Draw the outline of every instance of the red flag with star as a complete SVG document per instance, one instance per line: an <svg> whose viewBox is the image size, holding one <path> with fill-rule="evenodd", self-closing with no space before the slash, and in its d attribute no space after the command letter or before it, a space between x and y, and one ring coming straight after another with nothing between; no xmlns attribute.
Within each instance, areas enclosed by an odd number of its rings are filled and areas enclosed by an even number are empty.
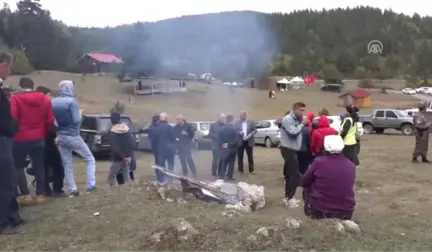
<svg viewBox="0 0 432 252"><path fill-rule="evenodd" d="M315 80L315 76L311 75L309 76L305 76L304 79L305 84L310 85L314 84Z"/></svg>

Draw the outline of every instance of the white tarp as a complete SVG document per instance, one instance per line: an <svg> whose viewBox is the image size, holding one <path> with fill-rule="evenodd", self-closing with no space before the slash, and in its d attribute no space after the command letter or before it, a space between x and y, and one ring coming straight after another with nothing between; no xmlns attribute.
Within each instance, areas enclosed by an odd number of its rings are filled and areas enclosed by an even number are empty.
<svg viewBox="0 0 432 252"><path fill-rule="evenodd" d="M291 79L291 82L296 83L304 83L304 80L302 78L298 77L293 77L295 78Z"/></svg>
<svg viewBox="0 0 432 252"><path fill-rule="evenodd" d="M284 78L276 83L280 84L290 84L291 82L285 78Z"/></svg>

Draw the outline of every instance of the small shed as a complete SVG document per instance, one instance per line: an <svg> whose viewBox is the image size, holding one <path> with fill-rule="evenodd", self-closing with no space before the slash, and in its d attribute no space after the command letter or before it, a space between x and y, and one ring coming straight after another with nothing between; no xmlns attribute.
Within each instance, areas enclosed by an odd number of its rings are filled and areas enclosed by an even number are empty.
<svg viewBox="0 0 432 252"><path fill-rule="evenodd" d="M109 73L118 71L120 66L124 63L121 59L114 55L110 54L97 53L91 52L93 53L87 53L82 56L77 60L77 64L79 64L81 68L83 73Z"/></svg>
<svg viewBox="0 0 432 252"><path fill-rule="evenodd" d="M372 106L371 105L371 94L368 90L359 88L360 89L354 89L340 95L339 97L341 101L341 106L345 107L350 105L354 105L360 108L364 108Z"/></svg>

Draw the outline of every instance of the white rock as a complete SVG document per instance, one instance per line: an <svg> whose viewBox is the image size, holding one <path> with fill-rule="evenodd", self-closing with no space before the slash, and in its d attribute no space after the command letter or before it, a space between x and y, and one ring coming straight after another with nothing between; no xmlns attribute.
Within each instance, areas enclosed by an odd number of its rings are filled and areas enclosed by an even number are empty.
<svg viewBox="0 0 432 252"><path fill-rule="evenodd" d="M367 195L370 194L369 190L365 189L367 188L363 188L359 190L358 193L361 194Z"/></svg>
<svg viewBox="0 0 432 252"><path fill-rule="evenodd" d="M255 235L249 235L247 238L248 241L252 242L257 241L258 237Z"/></svg>
<svg viewBox="0 0 432 252"><path fill-rule="evenodd" d="M346 231L345 230L345 228L343 224L339 222L337 222L335 227L337 231L342 232Z"/></svg>
<svg viewBox="0 0 432 252"><path fill-rule="evenodd" d="M158 193L161 197L162 199L166 199L165 192L165 188L163 187L159 187L157 191L158 191Z"/></svg>
<svg viewBox="0 0 432 252"><path fill-rule="evenodd" d="M164 234L164 232L162 231L160 232L158 232L151 235L149 239L153 242L155 243L159 243L161 241L162 237Z"/></svg>
<svg viewBox="0 0 432 252"><path fill-rule="evenodd" d="M94 216L99 216L100 214L100 212L96 212L95 211Z"/></svg>
<svg viewBox="0 0 432 252"><path fill-rule="evenodd" d="M267 237L271 234L269 234L269 229L266 227L262 227L260 228L256 231L257 236L258 235L262 235L261 236Z"/></svg>
<svg viewBox="0 0 432 252"><path fill-rule="evenodd" d="M297 229L300 228L301 224L301 221L298 220L294 218L289 218L285 219L286 226L293 229Z"/></svg>
<svg viewBox="0 0 432 252"><path fill-rule="evenodd" d="M174 200L170 198L166 198L166 201L170 203L173 203L174 201Z"/></svg>
<svg viewBox="0 0 432 252"><path fill-rule="evenodd" d="M173 224L178 232L179 232L180 236L179 238L183 240L187 240L190 236L198 234L198 231L187 221L183 218L177 218L173 223Z"/></svg>
<svg viewBox="0 0 432 252"><path fill-rule="evenodd" d="M360 232L361 230L358 224L353 221L349 220L345 220L341 222L347 231L356 232Z"/></svg>

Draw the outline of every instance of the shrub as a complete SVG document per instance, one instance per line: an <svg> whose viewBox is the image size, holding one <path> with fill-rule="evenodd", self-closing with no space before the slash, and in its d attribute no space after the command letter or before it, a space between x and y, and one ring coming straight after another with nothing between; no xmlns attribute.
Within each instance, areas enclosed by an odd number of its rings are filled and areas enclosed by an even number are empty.
<svg viewBox="0 0 432 252"><path fill-rule="evenodd" d="M116 112L120 114L123 114L125 110L125 105L118 101L113 105L115 106L110 109L110 113L114 113Z"/></svg>
<svg viewBox="0 0 432 252"><path fill-rule="evenodd" d="M328 116L330 115L330 113L328 109L324 108L323 108L319 111L318 115L319 113L319 116L323 115Z"/></svg>
<svg viewBox="0 0 432 252"><path fill-rule="evenodd" d="M12 73L18 75L26 75L30 74L33 70L33 67L32 67L30 62L26 56L22 51L18 50L17 50L12 53L13 62L12 63Z"/></svg>
<svg viewBox="0 0 432 252"><path fill-rule="evenodd" d="M370 79L362 79L364 80L360 80L357 85L360 88L374 88L375 86L372 80Z"/></svg>
<svg viewBox="0 0 432 252"><path fill-rule="evenodd" d="M12 56L9 52L2 50L0 50L0 63L8 63L10 65L12 62Z"/></svg>
<svg viewBox="0 0 432 252"><path fill-rule="evenodd" d="M380 89L380 93L384 94L388 94L387 89L387 87L381 87Z"/></svg>

